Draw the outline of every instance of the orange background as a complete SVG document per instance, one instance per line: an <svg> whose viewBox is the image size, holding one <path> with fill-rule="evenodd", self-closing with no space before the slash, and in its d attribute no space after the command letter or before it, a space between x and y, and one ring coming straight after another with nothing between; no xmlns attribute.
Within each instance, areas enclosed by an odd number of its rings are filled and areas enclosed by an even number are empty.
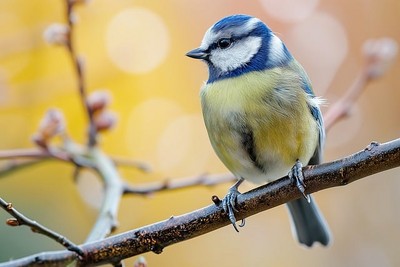
<svg viewBox="0 0 400 267"><path fill-rule="evenodd" d="M368 38L391 37L399 42L400 2L395 0L374 1L370 0L346 1L322 0L283 1L277 0L242 1L214 0L190 1L176 0L164 1L126 0L120 1L94 0L75 9L78 21L74 35L78 52L85 60L88 91L105 88L113 95L112 109L118 114L118 124L113 130L102 135L101 145L105 152L147 162L154 168L148 175L126 167L120 171L131 182L144 182L209 173L227 172L211 149L202 120L198 94L201 84L207 77L207 70L202 64L184 56L187 51L198 46L207 28L224 16L236 13L247 13L261 18L280 36L311 77L316 93L332 103L350 86L363 61L361 47ZM160 255L149 253L144 255L151 266L399 266L400 212L400 169L375 175L346 187L327 190L314 194L332 230L334 241L329 248L304 249L292 238L287 212L283 206L248 218L246 227L237 235L230 226L168 248ZM86 121L77 93L76 82L69 57L64 48L52 46L43 41L42 35L47 26L55 22L64 23L64 6L61 0L24 1L19 0L2 0L0 6L0 149L32 147L30 139L47 108L56 107L63 111L70 135L79 142L85 141ZM101 188L97 180L89 173L82 173L77 187L72 178L73 167L67 164L51 161L0 178L0 195L28 216L61 233L77 243L84 241L96 218ZM362 149L371 141L385 142L400 136L400 65L398 56L393 65L382 78L370 84L354 107L351 118L339 123L328 133L325 160L330 161ZM155 194L150 197L126 196L120 206L118 233L210 205L210 195L224 196L230 184L222 184L211 188L202 187ZM42 251L60 249L59 245L24 228L12 228L0 223L0 262ZM4 222L8 215L0 210L0 221ZM244 184L242 191L252 189L252 184ZM128 266L132 266L134 258L127 261Z"/></svg>

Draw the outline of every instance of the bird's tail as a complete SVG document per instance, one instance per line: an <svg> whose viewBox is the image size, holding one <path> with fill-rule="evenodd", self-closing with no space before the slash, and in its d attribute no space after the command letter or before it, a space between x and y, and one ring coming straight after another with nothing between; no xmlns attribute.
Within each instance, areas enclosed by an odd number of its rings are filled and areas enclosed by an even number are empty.
<svg viewBox="0 0 400 267"><path fill-rule="evenodd" d="M326 247L330 243L331 237L329 228L323 216L320 212L315 202L310 195L310 203L308 203L306 199L302 198L288 202L287 205L289 209L293 223L293 227L292 227L299 242L311 248L314 242L319 242Z"/></svg>

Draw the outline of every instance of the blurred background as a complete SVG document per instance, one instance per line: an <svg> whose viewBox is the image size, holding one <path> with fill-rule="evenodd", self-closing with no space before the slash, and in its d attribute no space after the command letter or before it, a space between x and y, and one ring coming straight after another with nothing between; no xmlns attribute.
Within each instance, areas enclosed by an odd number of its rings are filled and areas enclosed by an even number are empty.
<svg viewBox="0 0 400 267"><path fill-rule="evenodd" d="M129 182L138 183L190 176L206 173L227 173L211 149L203 123L199 102L199 88L208 76L204 64L185 57L185 53L199 45L205 31L215 22L224 16L236 13L246 13L262 18L285 42L289 49L304 66L312 80L316 94L328 99L328 106L344 93L355 77L363 62L361 46L369 38L391 37L400 42L400 2L396 0L357 0L353 1L335 0L259 0L255 1L209 0L196 1L94 0L77 8L75 39L78 53L84 57L88 90L108 89L113 97L112 108L118 115L119 122L113 130L102 135L101 145L105 152L147 162L154 168L147 174L131 168L122 168L121 173ZM281 206L249 218L238 235L231 226L167 248L161 255L144 254L150 266L400 266L399 242L400 236L400 168L372 176L345 187L326 190L314 194L331 228L334 240L330 247L302 248L292 237L286 208ZM64 23L64 0L25 1L19 0L1 0L0 6L0 150L32 147L31 137L44 113L53 106L63 110L69 133L77 142L85 142L86 121L76 87L76 81L70 60L64 48L48 45L42 37L44 31L52 22ZM73 167L64 163L50 161L0 178L0 196L11 203L26 215L63 234L76 243L84 241L96 218L102 188L94 175L84 171L75 184L72 178ZM385 142L400 137L400 63L397 57L392 66L382 78L371 83L353 108L351 117L337 124L328 133L324 161L333 160L363 149L371 141ZM118 233L210 205L212 195L224 196L230 184L222 184L211 188L202 187L154 194L150 197L126 196L120 206ZM10 216L0 209L0 262L44 251L62 249L58 244L25 228L11 228L2 223ZM247 191L254 186L247 183L240 190ZM135 258L126 261L131 267Z"/></svg>

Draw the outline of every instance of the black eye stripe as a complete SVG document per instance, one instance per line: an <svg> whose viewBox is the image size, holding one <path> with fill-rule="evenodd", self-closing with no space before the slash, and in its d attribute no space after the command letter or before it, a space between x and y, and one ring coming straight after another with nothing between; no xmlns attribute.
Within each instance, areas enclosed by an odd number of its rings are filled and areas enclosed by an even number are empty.
<svg viewBox="0 0 400 267"><path fill-rule="evenodd" d="M245 38L250 36L252 34L250 33L248 34L247 34L239 36L233 36L229 38L227 37L218 39L217 41L213 43L208 47L207 52L211 52L211 51L216 49L219 48L218 42L223 39L227 39L231 41L231 42L230 46L236 42L241 40Z"/></svg>

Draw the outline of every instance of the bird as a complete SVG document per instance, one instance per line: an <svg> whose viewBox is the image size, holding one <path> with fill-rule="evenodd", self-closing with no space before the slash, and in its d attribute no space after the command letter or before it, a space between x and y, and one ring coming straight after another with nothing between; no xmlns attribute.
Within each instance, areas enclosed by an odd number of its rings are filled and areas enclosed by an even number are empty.
<svg viewBox="0 0 400 267"><path fill-rule="evenodd" d="M286 203L292 219L292 230L300 243L308 247L317 242L327 247L331 240L330 230L313 197L305 193L302 169L303 163L314 165L321 163L325 134L322 114L320 108L323 100L314 94L310 80L304 69L291 53L279 37L261 20L253 16L242 14L235 14L223 18L210 27L206 32L199 47L186 53L188 57L201 60L208 66L208 79L199 90L204 121L212 147L219 158L227 168L238 180L230 189L222 201L222 206L237 232L235 214L239 186L245 180L258 184L269 183L288 174L304 197Z"/></svg>

